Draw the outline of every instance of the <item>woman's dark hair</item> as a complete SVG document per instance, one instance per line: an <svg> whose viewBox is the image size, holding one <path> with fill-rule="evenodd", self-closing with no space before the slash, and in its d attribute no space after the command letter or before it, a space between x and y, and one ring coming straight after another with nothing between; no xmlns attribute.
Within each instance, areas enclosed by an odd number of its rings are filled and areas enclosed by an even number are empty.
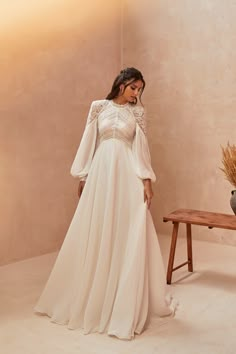
<svg viewBox="0 0 236 354"><path fill-rule="evenodd" d="M141 103L141 97L145 87L145 82L142 73L138 70L132 67L121 70L119 74L115 79L110 92L107 96L106 99L111 100L119 96L120 92L120 85L124 83L124 89L129 85L134 82L139 80L142 81L143 85L142 89L141 89L139 97ZM137 99L132 103L130 104L136 105L137 103Z"/></svg>

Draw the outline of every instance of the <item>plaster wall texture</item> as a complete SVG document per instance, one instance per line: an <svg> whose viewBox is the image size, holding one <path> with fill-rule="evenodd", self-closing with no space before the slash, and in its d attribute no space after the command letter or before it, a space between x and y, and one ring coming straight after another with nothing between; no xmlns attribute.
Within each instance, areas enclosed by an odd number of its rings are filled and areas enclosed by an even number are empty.
<svg viewBox="0 0 236 354"><path fill-rule="evenodd" d="M155 197L152 207L152 212L158 233L171 234L171 225L162 223L162 216L177 208L191 208L231 213L229 202L231 187L219 169L221 165L221 153L220 146L236 140L235 120L236 52L234 44L236 29L236 6L233 0L223 1L165 0L156 1L126 0L120 1L96 0L86 3L74 0L60 1L53 0L40 4L36 1L21 0L12 7L10 3L0 4L0 116L1 122L0 137L1 141L0 158L0 211L1 215L0 232L0 265L54 251L60 248L78 200L76 195L77 181L70 176L69 171L82 134L89 106L92 100L104 98L114 77L121 67L135 66L143 72L147 85L143 98L147 111L149 130L148 135L153 165L159 180L154 186ZM236 240L233 232L216 229L211 230L195 227L194 238L236 245Z"/></svg>
<svg viewBox="0 0 236 354"><path fill-rule="evenodd" d="M155 198L152 209L155 222L159 232L165 234L171 232L171 225L162 223L162 216L178 208L188 208L233 214L229 205L230 193L233 188L224 178L223 174L219 169L221 165L221 145L225 146L228 141L235 145L236 139L236 123L235 119L236 105L235 95L236 87L236 49L234 44L236 29L236 3L232 0L225 2L218 0L180 0L176 1L166 0L150 0L146 2L139 0L125 0L124 4L123 19L123 66L131 65L139 67L143 73L147 82L143 100L147 110L149 122L149 139L153 165L159 179L155 186ZM195 227L194 236L203 239L236 245L235 232L216 229L211 230Z"/></svg>
<svg viewBox="0 0 236 354"><path fill-rule="evenodd" d="M91 100L104 98L110 88L112 78L120 67L120 3L106 0L96 0L88 2L71 0L63 1L54 0L43 2L21 0L12 7L10 3L0 4L0 118L1 122L0 137L1 144L0 155L1 164L0 171L0 212L1 216L0 231L0 265L54 251L60 247L78 202L77 189L78 182L70 176L70 170L84 127Z"/></svg>

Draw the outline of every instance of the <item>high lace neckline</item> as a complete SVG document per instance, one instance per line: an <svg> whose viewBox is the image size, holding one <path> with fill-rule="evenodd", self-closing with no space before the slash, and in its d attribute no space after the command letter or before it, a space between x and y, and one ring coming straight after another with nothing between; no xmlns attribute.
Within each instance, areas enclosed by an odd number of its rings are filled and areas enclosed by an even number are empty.
<svg viewBox="0 0 236 354"><path fill-rule="evenodd" d="M109 101L113 104L111 105L117 106L115 107L123 108L128 106L129 104L129 102L128 102L124 104L119 104L113 101L113 100Z"/></svg>

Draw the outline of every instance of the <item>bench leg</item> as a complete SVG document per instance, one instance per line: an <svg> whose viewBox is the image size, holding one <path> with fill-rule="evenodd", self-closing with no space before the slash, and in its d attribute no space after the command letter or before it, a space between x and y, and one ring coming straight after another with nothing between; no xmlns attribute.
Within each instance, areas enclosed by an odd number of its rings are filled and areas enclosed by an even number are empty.
<svg viewBox="0 0 236 354"><path fill-rule="evenodd" d="M192 237L191 228L191 224L186 224L187 243L187 248L188 264L188 271L193 272L193 265L192 248Z"/></svg>
<svg viewBox="0 0 236 354"><path fill-rule="evenodd" d="M171 245L170 250L168 265L167 276L167 284L171 284L172 275L173 269L174 261L176 246L177 239L178 233L179 223L177 222L173 222L173 228Z"/></svg>

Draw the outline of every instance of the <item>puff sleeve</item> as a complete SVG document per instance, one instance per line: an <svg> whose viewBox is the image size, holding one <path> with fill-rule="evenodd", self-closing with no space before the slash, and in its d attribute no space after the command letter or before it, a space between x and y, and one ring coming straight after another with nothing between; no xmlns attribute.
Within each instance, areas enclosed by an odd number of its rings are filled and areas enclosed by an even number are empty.
<svg viewBox="0 0 236 354"><path fill-rule="evenodd" d="M70 172L72 176L81 180L86 180L96 149L97 135L97 118L104 105L104 101L93 101L90 108L85 129L78 149L72 165Z"/></svg>
<svg viewBox="0 0 236 354"><path fill-rule="evenodd" d="M156 177L151 165L151 160L149 148L146 133L146 122L145 113L143 107L139 106L134 108L133 114L134 114L136 122L136 130L134 140L132 146L132 151L134 162L134 166L137 176L142 179L151 179L152 183L156 181Z"/></svg>

